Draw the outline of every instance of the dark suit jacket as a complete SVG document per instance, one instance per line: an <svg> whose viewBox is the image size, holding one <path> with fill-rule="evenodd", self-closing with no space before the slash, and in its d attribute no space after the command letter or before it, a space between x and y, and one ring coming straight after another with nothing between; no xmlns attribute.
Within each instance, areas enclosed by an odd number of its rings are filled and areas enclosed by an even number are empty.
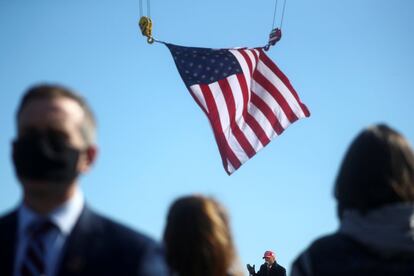
<svg viewBox="0 0 414 276"><path fill-rule="evenodd" d="M267 269L267 265L266 263L261 265L260 270L255 274L258 276L286 276L286 272L285 268L281 266L275 262L270 269L270 270Z"/></svg>
<svg viewBox="0 0 414 276"><path fill-rule="evenodd" d="M160 276L167 275L167 268L160 247L153 241L147 237L113 221L99 215L85 207L81 214L79 219L71 233L67 239L61 254L61 259L57 275L62 276L77 275L75 276L112 275L125 275ZM13 275L14 260L17 235L17 212L16 210L0 218L0 275L5 276Z"/></svg>

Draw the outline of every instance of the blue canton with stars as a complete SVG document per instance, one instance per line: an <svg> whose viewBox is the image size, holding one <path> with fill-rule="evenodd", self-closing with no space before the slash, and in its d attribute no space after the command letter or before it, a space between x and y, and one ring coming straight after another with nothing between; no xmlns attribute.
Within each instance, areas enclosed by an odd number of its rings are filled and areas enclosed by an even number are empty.
<svg viewBox="0 0 414 276"><path fill-rule="evenodd" d="M226 49L216 49L186 47L169 44L166 44L170 50L175 61L178 70L183 80L188 87L195 84L209 84L232 75L243 72L242 71L241 67L234 55Z"/></svg>

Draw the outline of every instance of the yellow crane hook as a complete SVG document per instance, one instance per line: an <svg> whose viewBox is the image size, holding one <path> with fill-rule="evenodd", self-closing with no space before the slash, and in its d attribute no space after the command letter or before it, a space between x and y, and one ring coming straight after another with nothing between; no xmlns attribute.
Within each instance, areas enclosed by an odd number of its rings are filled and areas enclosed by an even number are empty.
<svg viewBox="0 0 414 276"><path fill-rule="evenodd" d="M149 18L151 17L143 16L142 16L139 21L139 26L143 35L147 37L147 41L150 45L151 44L154 42L154 38L152 36L152 20Z"/></svg>

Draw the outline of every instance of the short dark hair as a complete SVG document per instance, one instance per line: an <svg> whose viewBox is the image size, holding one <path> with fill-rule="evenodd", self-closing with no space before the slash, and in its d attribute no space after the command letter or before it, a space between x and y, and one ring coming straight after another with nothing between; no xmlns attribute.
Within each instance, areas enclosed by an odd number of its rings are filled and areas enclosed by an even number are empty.
<svg viewBox="0 0 414 276"><path fill-rule="evenodd" d="M181 276L226 276L235 258L235 250L230 231L228 217L223 207L215 200L211 198L197 195L198 196L187 196L177 199L171 206L168 214L166 228L164 234L164 241L165 245L167 262L174 272Z"/></svg>
<svg viewBox="0 0 414 276"><path fill-rule="evenodd" d="M95 142L96 128L96 121L92 111L85 99L75 92L65 87L60 85L50 84L41 84L29 88L25 93L22 98L18 107L16 115L17 123L19 121L20 116L23 110L31 101L44 99L49 100L59 98L67 98L72 100L79 104L85 114L85 117L82 124L81 128L81 132L84 138L86 145L90 145Z"/></svg>
<svg viewBox="0 0 414 276"><path fill-rule="evenodd" d="M414 202L414 154L407 140L399 133L385 124L378 124L363 130L354 140L346 153L336 179L334 194L338 203L338 213L340 218L345 209L356 209L363 212L380 207L384 205L399 202Z"/></svg>

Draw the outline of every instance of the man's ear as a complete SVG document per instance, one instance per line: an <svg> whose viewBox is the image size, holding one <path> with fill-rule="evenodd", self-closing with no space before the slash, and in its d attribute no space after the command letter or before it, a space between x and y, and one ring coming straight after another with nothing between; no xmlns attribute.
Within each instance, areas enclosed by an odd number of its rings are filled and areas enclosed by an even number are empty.
<svg viewBox="0 0 414 276"><path fill-rule="evenodd" d="M96 145L91 145L81 154L79 162L79 171L82 173L87 172L91 167L94 163L97 157L98 151L98 149Z"/></svg>

